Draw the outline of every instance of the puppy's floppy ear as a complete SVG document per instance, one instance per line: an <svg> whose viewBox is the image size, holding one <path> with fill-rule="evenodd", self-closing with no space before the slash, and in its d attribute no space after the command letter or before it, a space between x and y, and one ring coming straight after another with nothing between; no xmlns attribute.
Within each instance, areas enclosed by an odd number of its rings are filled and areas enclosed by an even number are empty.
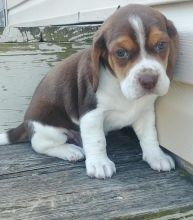
<svg viewBox="0 0 193 220"><path fill-rule="evenodd" d="M106 48L104 36L103 32L99 29L94 36L93 41L91 55L91 60L93 80L93 87L96 92L98 85L99 81L99 77L100 65L102 62L103 56L105 52Z"/></svg>
<svg viewBox="0 0 193 220"><path fill-rule="evenodd" d="M168 35L170 38L169 47L169 51L168 62L167 69L166 71L168 76L171 81L173 77L174 68L176 61L178 51L179 41L179 37L177 31L175 27L171 21L166 19L166 26Z"/></svg>

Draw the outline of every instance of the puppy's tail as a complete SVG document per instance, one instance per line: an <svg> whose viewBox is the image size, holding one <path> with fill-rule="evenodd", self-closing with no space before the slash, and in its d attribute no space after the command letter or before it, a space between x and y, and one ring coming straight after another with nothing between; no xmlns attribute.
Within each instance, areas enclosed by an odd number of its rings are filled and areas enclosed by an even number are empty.
<svg viewBox="0 0 193 220"><path fill-rule="evenodd" d="M4 133L0 133L0 145L16 144L17 143L24 142L29 140L28 135L28 133L26 129L25 123L23 121L23 123L18 126L18 127L11 129Z"/></svg>

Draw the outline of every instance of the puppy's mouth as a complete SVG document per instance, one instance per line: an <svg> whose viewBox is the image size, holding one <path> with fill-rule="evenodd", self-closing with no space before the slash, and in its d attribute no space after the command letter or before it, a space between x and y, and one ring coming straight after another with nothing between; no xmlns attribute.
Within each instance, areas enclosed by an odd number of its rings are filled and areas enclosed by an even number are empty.
<svg viewBox="0 0 193 220"><path fill-rule="evenodd" d="M123 80L121 82L121 89L124 96L130 100L133 100L141 98L141 97L154 95L155 96L162 96L166 94L169 88L170 81L166 74L165 70L160 64L156 63L151 67L145 67L141 65L143 67L140 67L140 64L133 67L133 69L128 72L127 77Z"/></svg>
<svg viewBox="0 0 193 220"><path fill-rule="evenodd" d="M135 94L137 95L133 98L137 100L143 97L148 96L154 95L155 96L159 96L159 94L157 90L155 89L157 88L152 88L154 89L146 90L142 89L142 91L141 91L137 94Z"/></svg>
<svg viewBox="0 0 193 220"><path fill-rule="evenodd" d="M145 89L140 86L140 87L136 92L134 97L132 98L137 99L139 99L146 96L158 96L156 97L162 96L166 94L167 94L169 87L169 86L167 87L163 90L159 88L159 85L156 85L156 86L150 89Z"/></svg>

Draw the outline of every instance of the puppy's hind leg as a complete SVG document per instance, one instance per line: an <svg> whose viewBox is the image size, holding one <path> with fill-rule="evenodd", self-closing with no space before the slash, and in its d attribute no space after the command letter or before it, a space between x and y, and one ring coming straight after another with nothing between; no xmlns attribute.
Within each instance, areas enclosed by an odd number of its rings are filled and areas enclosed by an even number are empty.
<svg viewBox="0 0 193 220"><path fill-rule="evenodd" d="M66 134L65 133L66 130L64 129L50 126L41 124L41 123L33 121L34 122L30 122L31 125L33 129L33 134L31 140L32 147L36 152L50 156L51 156L70 161L76 161L80 160L84 158L84 154L83 149L73 144L66 143L68 138Z"/></svg>

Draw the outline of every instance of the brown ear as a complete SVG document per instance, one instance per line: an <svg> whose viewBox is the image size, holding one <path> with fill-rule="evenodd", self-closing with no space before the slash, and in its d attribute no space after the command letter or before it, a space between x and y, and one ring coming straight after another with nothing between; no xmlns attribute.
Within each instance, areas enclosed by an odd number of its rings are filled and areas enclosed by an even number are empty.
<svg viewBox="0 0 193 220"><path fill-rule="evenodd" d="M94 36L93 41L93 43L91 53L92 70L93 80L93 87L96 92L98 85L99 81L99 77L100 65L102 64L103 60L103 58L106 48L104 37L102 31L99 29Z"/></svg>
<svg viewBox="0 0 193 220"><path fill-rule="evenodd" d="M171 81L173 77L174 68L176 61L178 51L179 41L179 37L177 31L175 27L171 21L166 19L166 25L168 34L170 38L169 47L170 51L169 52L168 62L167 69L166 71L168 76Z"/></svg>

